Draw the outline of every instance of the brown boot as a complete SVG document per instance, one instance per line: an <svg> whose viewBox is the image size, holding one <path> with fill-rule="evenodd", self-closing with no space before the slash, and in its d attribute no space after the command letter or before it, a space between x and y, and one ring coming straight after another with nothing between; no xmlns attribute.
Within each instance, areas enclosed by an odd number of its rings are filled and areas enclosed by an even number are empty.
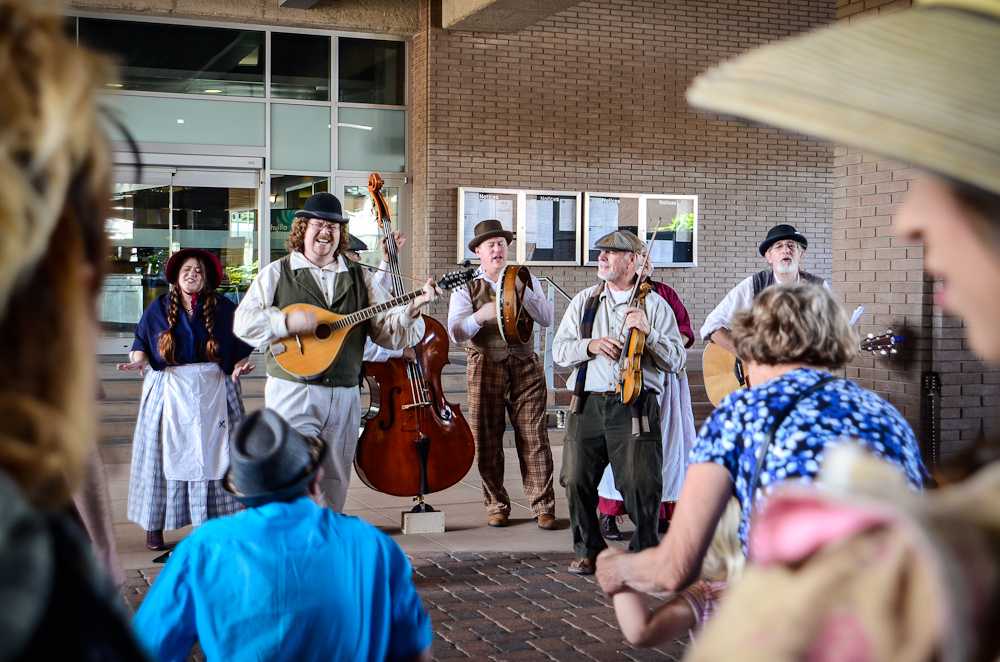
<svg viewBox="0 0 1000 662"><path fill-rule="evenodd" d="M537 516L536 520L538 528L545 530L554 530L556 522L553 514L542 514Z"/></svg>
<svg viewBox="0 0 1000 662"><path fill-rule="evenodd" d="M595 573L596 565L596 559L592 558L578 558L572 562L567 569L568 573L579 575L592 575Z"/></svg>
<svg viewBox="0 0 1000 662"><path fill-rule="evenodd" d="M492 527L506 527L508 524L508 514L500 512L502 513L496 513L488 516L487 524Z"/></svg>

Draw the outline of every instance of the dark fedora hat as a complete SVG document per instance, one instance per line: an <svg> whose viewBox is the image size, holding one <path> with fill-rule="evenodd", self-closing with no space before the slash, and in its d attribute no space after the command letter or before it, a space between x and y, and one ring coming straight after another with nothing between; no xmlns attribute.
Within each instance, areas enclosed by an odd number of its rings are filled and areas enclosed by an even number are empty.
<svg viewBox="0 0 1000 662"><path fill-rule="evenodd" d="M509 244L513 240L514 234L510 231L504 229L500 220L494 219L488 219L479 222L474 227L474 236L468 243L469 250L474 252L478 246L482 242L495 237L504 237Z"/></svg>
<svg viewBox="0 0 1000 662"><path fill-rule="evenodd" d="M804 248L808 248L808 240L802 235L792 226L787 224L780 224L771 228L768 232L766 238L759 244L759 252L761 256L764 256L769 248L775 243L782 240L789 239L796 241Z"/></svg>
<svg viewBox="0 0 1000 662"><path fill-rule="evenodd" d="M309 483L313 478L327 451L327 445L317 437L308 437L296 431L275 410L263 409L249 415L240 423L230 447L230 465L223 480L223 487L245 505L252 507L275 501L287 501L306 493Z"/></svg>
<svg viewBox="0 0 1000 662"><path fill-rule="evenodd" d="M221 282L223 275L223 269L218 256L207 250L196 248L184 248L172 255L167 262L165 269L165 275L168 282L173 285L177 284L181 267L189 258L194 257L200 259L205 266L207 272L205 276L208 290L215 290Z"/></svg>
<svg viewBox="0 0 1000 662"><path fill-rule="evenodd" d="M314 218L341 223L345 223L349 221L348 217L344 216L341 201L335 196L327 192L322 192L311 195L306 201L303 208L295 213L295 217Z"/></svg>
<svg viewBox="0 0 1000 662"><path fill-rule="evenodd" d="M349 242L348 251L360 252L367 251L369 250L368 245L353 235L349 235Z"/></svg>

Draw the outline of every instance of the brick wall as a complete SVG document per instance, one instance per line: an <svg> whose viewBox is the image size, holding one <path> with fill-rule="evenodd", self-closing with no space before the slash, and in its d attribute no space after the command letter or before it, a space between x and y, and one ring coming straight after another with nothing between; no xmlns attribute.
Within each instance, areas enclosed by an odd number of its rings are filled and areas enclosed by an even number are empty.
<svg viewBox="0 0 1000 662"><path fill-rule="evenodd" d="M426 170L414 169L414 226L425 233L415 244L415 262L440 273L454 265L457 228L457 190L458 186L546 188L561 190L639 192L699 195L699 267L659 270L658 275L679 290L697 325L732 285L764 264L755 251L759 240L773 223L792 222L811 238L806 268L828 278L831 270L831 147L772 129L750 127L716 116L695 112L685 104L684 92L693 76L711 65L753 47L833 20L830 0L801 0L783 3L603 0L582 2L525 30L510 34L451 32L428 28L429 72L419 83L429 87L427 136L412 135L412 149L426 151ZM573 293L595 282L595 267L536 267L535 274L548 275ZM414 153L414 163L425 157Z"/></svg>
<svg viewBox="0 0 1000 662"><path fill-rule="evenodd" d="M941 383L940 406L941 455L948 456L971 443L981 434L1000 437L1000 371L988 369L969 351L961 321L946 315L933 306L933 284L924 272L922 247L895 237L891 229L892 219L917 172L907 165L863 153L853 149L837 147L834 154L833 227L832 267L835 293L851 308L862 303L867 309L860 328L864 333L909 327L910 365L862 356L848 368L847 375L888 398L901 410L917 431L921 428L921 377L927 370L938 373ZM911 0L837 0L837 16L840 21L862 20L871 15L909 8ZM922 437L925 453L929 460L932 450Z"/></svg>

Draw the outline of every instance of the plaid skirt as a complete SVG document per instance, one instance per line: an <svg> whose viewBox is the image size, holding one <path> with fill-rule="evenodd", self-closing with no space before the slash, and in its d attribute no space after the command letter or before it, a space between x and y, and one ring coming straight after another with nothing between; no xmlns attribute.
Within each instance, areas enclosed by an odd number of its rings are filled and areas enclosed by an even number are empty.
<svg viewBox="0 0 1000 662"><path fill-rule="evenodd" d="M177 529L192 524L196 526L210 519L236 512L242 508L241 504L223 489L221 480L199 481L174 481L165 479L163 469L163 448L161 436L165 375L163 371L147 370L133 440L127 514L129 520L138 524L148 531ZM239 384L227 378L226 383L228 416L231 441L244 412Z"/></svg>

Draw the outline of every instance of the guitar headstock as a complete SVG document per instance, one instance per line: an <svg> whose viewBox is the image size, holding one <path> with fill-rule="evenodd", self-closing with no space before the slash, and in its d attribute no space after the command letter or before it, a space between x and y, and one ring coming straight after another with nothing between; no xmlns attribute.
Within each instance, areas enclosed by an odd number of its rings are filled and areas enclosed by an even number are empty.
<svg viewBox="0 0 1000 662"><path fill-rule="evenodd" d="M883 357L897 354L904 338L891 330L888 330L880 334L869 334L860 341L860 350L866 352Z"/></svg>
<svg viewBox="0 0 1000 662"><path fill-rule="evenodd" d="M469 268L446 273L437 282L438 287L444 290L451 290L466 284L474 278L475 273L474 269Z"/></svg>

